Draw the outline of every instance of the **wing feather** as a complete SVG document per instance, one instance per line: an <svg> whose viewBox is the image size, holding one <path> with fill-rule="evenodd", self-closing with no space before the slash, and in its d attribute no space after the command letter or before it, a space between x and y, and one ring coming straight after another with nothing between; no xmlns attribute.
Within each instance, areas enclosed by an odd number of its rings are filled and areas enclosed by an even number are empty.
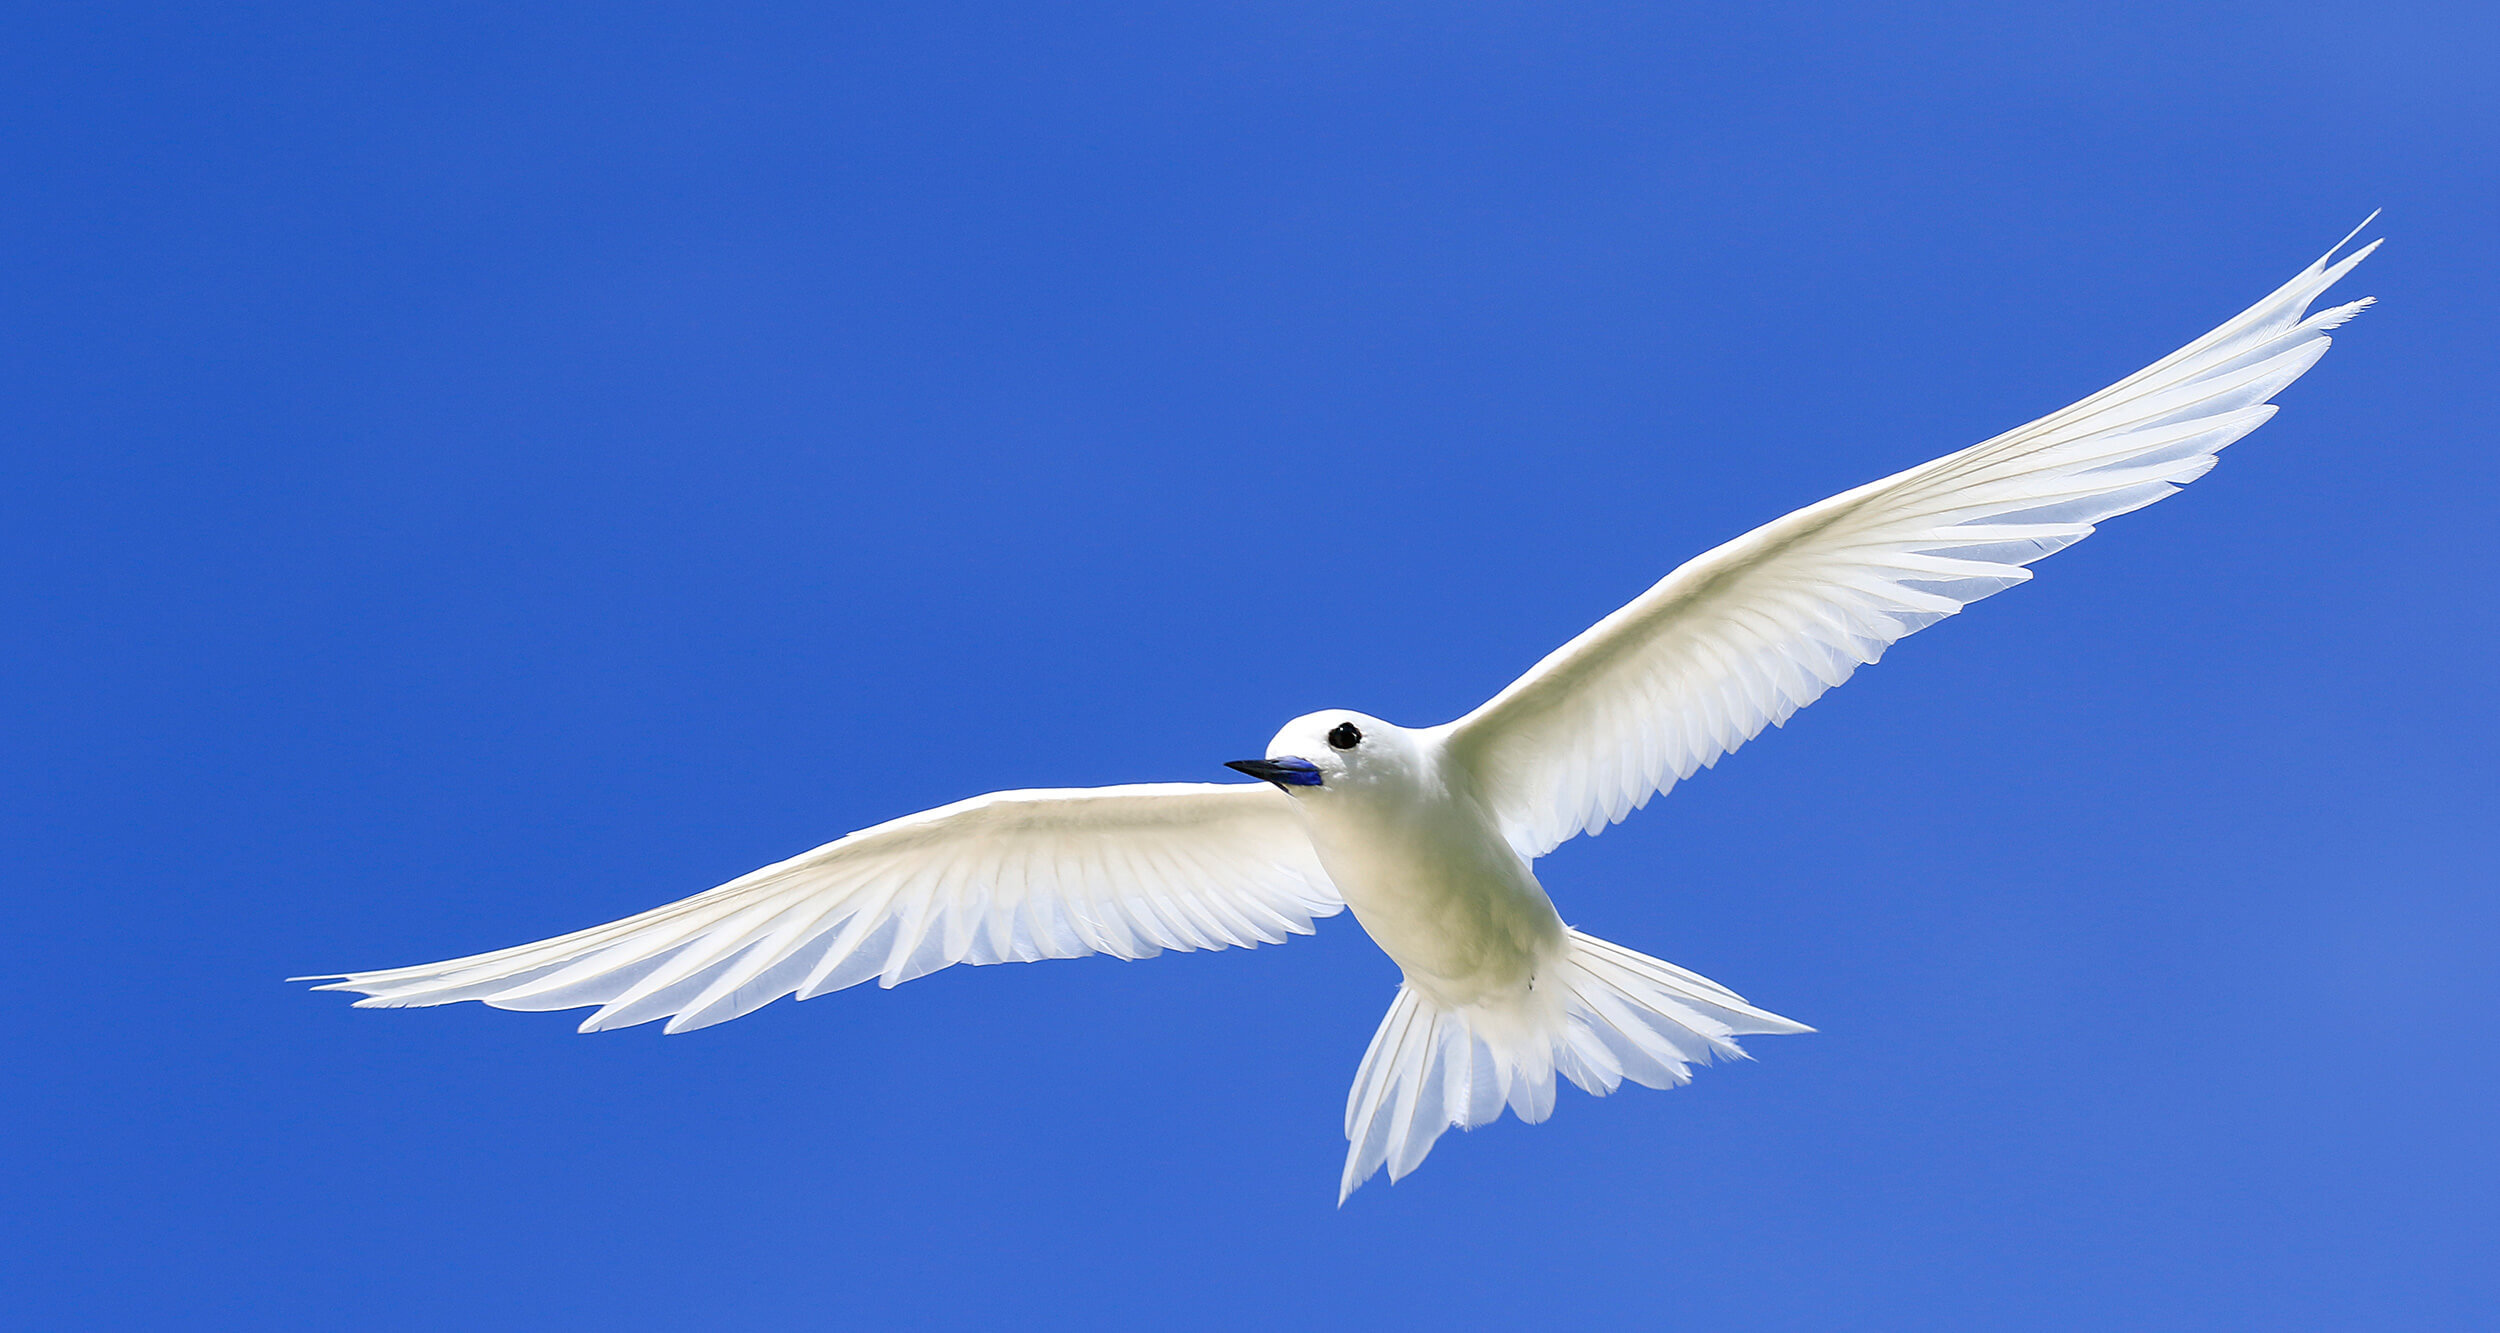
<svg viewBox="0 0 2500 1333"><path fill-rule="evenodd" d="M1341 897L1318 864L1288 797L1263 784L1148 784L1112 788L999 792L878 825L676 903L564 936L446 962L336 976L317 989L360 992L359 1007L424 1006L476 999L503 1009L544 1010L599 1006L581 1027L593 1032L667 1018L669 1032L688 1031L741 1016L788 994L804 999L875 978L888 987L947 966L1109 953L1120 957L1279 942L1343 908Z"/></svg>
<svg viewBox="0 0 2500 1333"><path fill-rule="evenodd" d="M1545 659L1481 707L1446 728L1449 753L1474 775L1513 846L1533 858L1578 832L1595 833L1819 697L1902 638L2032 576L2026 566L2091 534L2097 523L2162 499L2213 467L2218 452L2274 415L2270 399L2323 356L2332 330L2369 304L2367 298L2309 315L2313 302L2377 247L2374 241L2338 261L2333 250L2248 310L2162 360L2072 405L1990 440L1802 509L1695 558Z"/></svg>

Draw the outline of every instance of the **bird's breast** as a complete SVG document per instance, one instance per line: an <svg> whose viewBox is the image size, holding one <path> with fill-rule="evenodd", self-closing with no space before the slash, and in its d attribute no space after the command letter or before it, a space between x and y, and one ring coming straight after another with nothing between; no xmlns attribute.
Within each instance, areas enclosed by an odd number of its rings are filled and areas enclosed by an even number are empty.
<svg viewBox="0 0 2500 1333"><path fill-rule="evenodd" d="M1312 803L1309 813L1314 848L1357 919L1378 945L1405 970L1408 979L1451 1005L1475 1003L1493 994L1523 991L1538 969L1562 951L1565 927L1527 864L1481 812L1459 801L1419 797L1397 801Z"/></svg>

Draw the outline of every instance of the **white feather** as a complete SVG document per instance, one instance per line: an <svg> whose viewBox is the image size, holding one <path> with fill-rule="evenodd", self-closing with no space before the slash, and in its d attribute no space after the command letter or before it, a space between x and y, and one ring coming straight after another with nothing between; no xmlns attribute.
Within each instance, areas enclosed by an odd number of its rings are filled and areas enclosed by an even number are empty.
<svg viewBox="0 0 2500 1333"><path fill-rule="evenodd" d="M2370 303L2365 299L2307 316L2308 306L2377 247L2375 241L2337 262L2333 250L2253 307L2157 363L2075 404L1983 443L1802 509L1688 561L1635 600L1572 640L1447 730L1451 756L1477 773L1505 836L1523 856L1538 857L1577 832L1595 833L1817 698L1901 638L2031 576L2025 566L2090 534L2098 522L2164 498L2212 467L2216 453L2273 415L2267 400L2311 366L2330 344L2326 333Z"/></svg>
<svg viewBox="0 0 2500 1333"><path fill-rule="evenodd" d="M1745 1057L1736 1035L1804 1033L1813 1029L1753 1006L1719 984L1671 964L1577 931L1566 931L1562 952L1524 1002L1448 1004L1410 981L1402 986L1376 1032L1349 1094L1344 1127L1349 1146L1341 1176L1340 1204L1367 1178L1385 1166L1394 1182L1417 1168L1444 1131L1491 1123L1507 1107L1525 1123L1539 1123L1552 1112L1558 1074L1593 1095L1605 1096L1627 1081L1664 1089L1690 1082L1689 1066Z"/></svg>
<svg viewBox="0 0 2500 1333"><path fill-rule="evenodd" d="M340 975L320 989L361 992L359 1007L425 1006L473 999L507 1009L548 1010L600 1005L581 1027L593 1031L669 1018L668 1032L688 1031L740 1016L787 994L807 998L875 977L887 987L959 962L986 963L1109 953L1122 957L1277 942L1342 909L1342 898L1318 863L1288 797L1264 784L1148 784L1093 789L1012 791L989 794L881 824L678 902L565 936L439 963Z"/></svg>

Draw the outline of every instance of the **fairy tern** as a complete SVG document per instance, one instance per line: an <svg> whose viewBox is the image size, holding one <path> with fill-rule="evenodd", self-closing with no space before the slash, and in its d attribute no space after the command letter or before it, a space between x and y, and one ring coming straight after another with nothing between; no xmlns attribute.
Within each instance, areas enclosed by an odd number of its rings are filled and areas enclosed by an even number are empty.
<svg viewBox="0 0 2500 1333"><path fill-rule="evenodd" d="M1550 1114L1559 1076L1601 1096L1628 1080L1661 1089L1687 1082L1691 1066L1743 1055L1738 1036L1809 1031L1700 975L1567 927L1531 863L1577 832L1595 833L1817 698L1903 637L2030 577L2026 566L2089 535L2097 523L2171 495L2277 410L2267 401L2315 363L2366 299L2308 314L2309 306L2377 246L2334 258L2351 237L2247 311L2140 372L2031 424L1799 510L1692 559L1455 722L1409 729L1357 711L1323 710L1288 722L1259 758L1229 765L1259 781L995 792L873 826L692 897L570 935L433 964L299 979L362 994L358 1007L426 1006L469 1000L521 1011L594 1006L585 1033L664 1019L671 1034L731 1020L786 995L806 999L872 979L889 987L947 966L1277 943L1346 907L1404 974L1349 1092L1339 1201L1385 1164L1393 1181L1416 1168L1446 1129Z"/></svg>

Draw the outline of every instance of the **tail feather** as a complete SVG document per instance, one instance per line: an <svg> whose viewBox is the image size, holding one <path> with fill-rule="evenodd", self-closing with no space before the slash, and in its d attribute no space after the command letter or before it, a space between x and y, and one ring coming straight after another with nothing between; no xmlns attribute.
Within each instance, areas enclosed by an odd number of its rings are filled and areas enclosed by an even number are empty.
<svg viewBox="0 0 2500 1333"><path fill-rule="evenodd" d="M1385 1164L1393 1182L1416 1169L1445 1130L1489 1124L1507 1107L1525 1123L1541 1122L1553 1110L1558 1074L1594 1095L1607 1095L1627 1080L1659 1089L1688 1083L1690 1066L1746 1056L1735 1036L1808 1032L1812 1029L1751 1005L1731 991L1687 970L1573 930L1562 962L1534 984L1525 1000L1446 1006L1409 982L1402 983L1361 1064L1349 1094L1345 1123L1349 1147L1341 1182L1340 1203Z"/></svg>

